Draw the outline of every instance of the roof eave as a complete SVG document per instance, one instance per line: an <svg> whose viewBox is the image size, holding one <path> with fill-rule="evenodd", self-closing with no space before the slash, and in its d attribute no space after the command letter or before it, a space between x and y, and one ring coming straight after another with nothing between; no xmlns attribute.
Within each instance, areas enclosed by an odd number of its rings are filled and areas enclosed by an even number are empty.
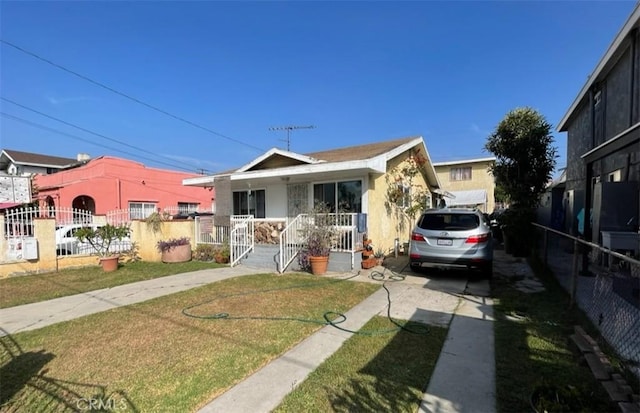
<svg viewBox="0 0 640 413"><path fill-rule="evenodd" d="M640 3L637 3L633 11L601 59L573 102L559 123L557 129L560 132L566 132L570 118L572 117L575 111L586 97L589 90L597 80L610 60L615 54L628 35L640 20Z"/></svg>

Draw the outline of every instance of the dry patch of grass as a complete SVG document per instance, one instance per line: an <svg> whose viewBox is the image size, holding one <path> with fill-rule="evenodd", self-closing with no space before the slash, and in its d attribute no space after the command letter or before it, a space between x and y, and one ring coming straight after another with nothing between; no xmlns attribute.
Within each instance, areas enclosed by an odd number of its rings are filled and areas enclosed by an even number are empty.
<svg viewBox="0 0 640 413"><path fill-rule="evenodd" d="M343 346L320 366L297 388L287 396L275 412L394 412L417 411L424 391L431 376L445 339L447 330L439 327L431 327L427 329L416 323L406 323L407 330L400 330L390 334L371 335L366 332L387 331L397 326L385 317L375 317L362 328L363 334L355 335L345 342Z"/></svg>
<svg viewBox="0 0 640 413"><path fill-rule="evenodd" d="M202 315L223 311L236 316L310 318L321 320L325 311L345 312L377 289L379 285L334 280L299 274L279 276L261 274L230 279L188 291L50 326L39 330L3 337L0 404L2 411L59 411L76 409L87 400L99 400L101 404L128 408L132 411L175 412L195 411L227 389L287 350L321 326L317 324L259 319L202 319L185 316L182 310L200 302L205 304L189 311ZM304 283L306 287L261 292ZM229 294L243 294L233 298Z"/></svg>
<svg viewBox="0 0 640 413"><path fill-rule="evenodd" d="M98 267L90 267L62 270L58 272L11 277L0 280L0 308L4 308L46 300L125 284L140 281L181 273L221 267L224 265L209 262L190 261L190 262L169 264L157 262L134 262L122 264L116 272L104 272Z"/></svg>

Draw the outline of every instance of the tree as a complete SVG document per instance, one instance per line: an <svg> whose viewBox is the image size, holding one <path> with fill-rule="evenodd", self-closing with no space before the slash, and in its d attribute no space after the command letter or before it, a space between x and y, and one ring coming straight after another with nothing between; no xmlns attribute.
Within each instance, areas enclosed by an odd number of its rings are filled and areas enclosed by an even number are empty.
<svg viewBox="0 0 640 413"><path fill-rule="evenodd" d="M531 208L537 206L540 197L544 192L555 168L557 155L557 149L552 145L554 140L550 132L552 127L541 114L529 107L512 109L497 126L494 132L488 137L485 148L497 158L491 169L496 181L496 185L502 188L511 203L520 207Z"/></svg>

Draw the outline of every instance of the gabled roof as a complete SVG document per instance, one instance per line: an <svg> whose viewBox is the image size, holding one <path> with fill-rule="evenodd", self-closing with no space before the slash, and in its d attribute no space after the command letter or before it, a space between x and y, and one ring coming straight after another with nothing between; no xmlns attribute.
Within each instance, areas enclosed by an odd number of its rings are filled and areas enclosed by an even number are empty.
<svg viewBox="0 0 640 413"><path fill-rule="evenodd" d="M6 149L1 152L0 158L4 158L5 157L15 164L53 168L61 168L77 162L77 160L73 158L66 158L32 153ZM1 159L0 163L3 163Z"/></svg>
<svg viewBox="0 0 640 413"><path fill-rule="evenodd" d="M391 152L395 149L416 140L420 138L419 136L415 136L399 139L347 147L305 154L308 157L329 162L338 162L360 160L369 159Z"/></svg>
<svg viewBox="0 0 640 413"><path fill-rule="evenodd" d="M273 148L248 164L238 169L236 172L244 172L252 170L269 169L276 167L291 166L305 164L310 164L317 163L319 160L304 155L298 154L294 152L282 150L277 148Z"/></svg>
<svg viewBox="0 0 640 413"><path fill-rule="evenodd" d="M558 131L563 132L567 131L569 119L571 118L584 99L588 98L588 93L592 86L603 79L612 66L616 63L619 57L626 38L633 30L640 27L640 2L636 4L633 11L605 53L584 85L566 113L560 121L557 128Z"/></svg>
<svg viewBox="0 0 640 413"><path fill-rule="evenodd" d="M422 137L415 136L403 138L304 154L299 154L274 148L268 151L248 164L234 171L229 171L211 176L201 177L183 180L184 185L206 186L213 185L217 177L228 176L232 180L249 180L257 178L265 178L298 176L322 173L339 173L343 171L353 171L357 170L375 173L386 173L387 161L409 150L417 147L424 152L429 164L426 172L428 181L433 188L438 188L440 185Z"/></svg>

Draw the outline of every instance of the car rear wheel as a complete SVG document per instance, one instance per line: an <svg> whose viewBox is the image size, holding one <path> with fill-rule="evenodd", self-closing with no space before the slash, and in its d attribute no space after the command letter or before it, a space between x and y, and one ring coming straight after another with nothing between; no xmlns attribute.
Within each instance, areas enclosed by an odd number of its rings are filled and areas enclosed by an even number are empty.
<svg viewBox="0 0 640 413"><path fill-rule="evenodd" d="M415 261L411 261L410 264L410 268L412 272L417 273L423 273L422 268L419 262Z"/></svg>

